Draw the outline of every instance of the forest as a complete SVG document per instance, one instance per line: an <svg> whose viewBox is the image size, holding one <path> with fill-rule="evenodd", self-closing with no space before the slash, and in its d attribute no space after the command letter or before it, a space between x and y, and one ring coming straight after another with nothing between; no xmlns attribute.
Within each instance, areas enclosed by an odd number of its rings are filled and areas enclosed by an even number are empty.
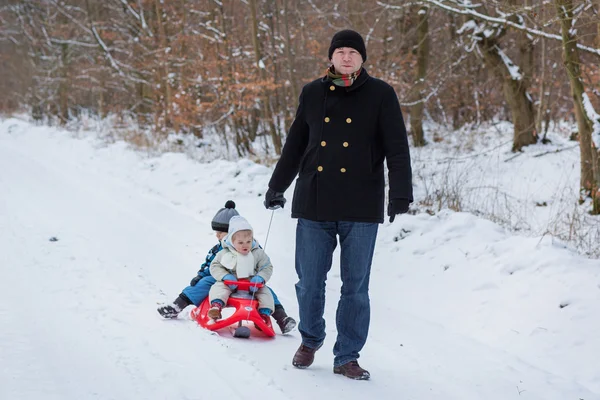
<svg viewBox="0 0 600 400"><path fill-rule="evenodd" d="M323 75L328 65L327 51L333 32L350 27L364 36L369 56L365 66L370 74L392 84L399 97L413 146L426 146L428 141L441 141L446 131L498 121L510 121L513 126L512 151L518 152L528 145L546 142L549 125L562 121L573 121L572 139L579 142L581 161L580 201L591 199L591 213L600 214L600 170L598 152L600 141L600 0L512 0L502 1L436 0L406 1L350 0L344 1L296 0L5 0L0 8L0 113L24 112L40 123L63 125L85 114L103 119L111 115L132 122L158 139L174 132L199 138L216 135L241 158L253 154L253 144L260 142L267 156L277 158L294 115L301 86ZM444 127L427 132L428 126Z"/></svg>

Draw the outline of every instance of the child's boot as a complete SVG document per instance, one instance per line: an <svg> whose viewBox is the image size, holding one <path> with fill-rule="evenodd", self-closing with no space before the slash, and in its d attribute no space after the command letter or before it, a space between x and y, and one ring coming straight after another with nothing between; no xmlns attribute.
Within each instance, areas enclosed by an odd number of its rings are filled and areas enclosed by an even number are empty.
<svg viewBox="0 0 600 400"><path fill-rule="evenodd" d="M282 333L285 334L293 330L296 326L297 322L292 317L288 316L284 308L280 305L276 305L275 310L272 315L275 320L280 328Z"/></svg>
<svg viewBox="0 0 600 400"><path fill-rule="evenodd" d="M185 308L192 303L187 296L182 293L173 302L173 303L160 306L157 310L163 318L172 319L177 318L178 314Z"/></svg>
<svg viewBox="0 0 600 400"><path fill-rule="evenodd" d="M215 301L211 302L211 307L207 313L208 317L216 321L217 320L222 318L221 310L222 310L224 304L221 301L217 300L213 300Z"/></svg>
<svg viewBox="0 0 600 400"><path fill-rule="evenodd" d="M270 322L271 310L266 308L262 308L258 310L260 315L264 322L268 324Z"/></svg>

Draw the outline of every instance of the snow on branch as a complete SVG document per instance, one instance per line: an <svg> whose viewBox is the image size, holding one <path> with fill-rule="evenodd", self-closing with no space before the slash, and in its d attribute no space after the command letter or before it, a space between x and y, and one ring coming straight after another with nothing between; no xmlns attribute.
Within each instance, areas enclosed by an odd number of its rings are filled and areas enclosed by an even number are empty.
<svg viewBox="0 0 600 400"><path fill-rule="evenodd" d="M501 48L496 45L495 48L499 56L500 56L504 63L507 68L512 79L516 81L521 81L522 79L522 73L521 75L519 66L515 65L509 57L503 52Z"/></svg>
<svg viewBox="0 0 600 400"><path fill-rule="evenodd" d="M319 14L324 14L324 12L317 7L312 0L307 0L308 2L315 11Z"/></svg>
<svg viewBox="0 0 600 400"><path fill-rule="evenodd" d="M372 26L370 28L365 38L365 42L368 46L371 36L373 33L382 16L387 13L388 9L388 7L383 5L383 9L376 19ZM420 9L419 14L421 11Z"/></svg>
<svg viewBox="0 0 600 400"><path fill-rule="evenodd" d="M409 2L405 2L400 5L393 5L379 1L375 3L379 6L387 8L385 9L396 10L400 10L409 8L415 6L420 6L424 5L422 1Z"/></svg>
<svg viewBox="0 0 600 400"><path fill-rule="evenodd" d="M131 6L127 0L120 0L121 4L129 11L134 18L138 20L141 25L143 30L151 37L153 37L153 35L146 22L143 13L143 9L141 4L138 0L138 7L140 8L140 12L139 13Z"/></svg>
<svg viewBox="0 0 600 400"><path fill-rule="evenodd" d="M457 31L457 34L461 35L468 31L472 31L471 37L473 41L480 41L482 36L483 37L488 39L502 36L504 32L501 25L496 23L488 24L485 22L478 24L474 19L470 19L463 24Z"/></svg>
<svg viewBox="0 0 600 400"><path fill-rule="evenodd" d="M94 36L98 43L102 48L112 67L117 71L119 75L124 77L125 75L116 62L112 56L108 48L104 42L101 38L96 29L92 24L92 28L91 30Z"/></svg>
<svg viewBox="0 0 600 400"><path fill-rule="evenodd" d="M461 35L462 34L467 31L473 30L471 31L477 32L478 26L478 25L475 20L471 19L467 21L457 30L457 34Z"/></svg>
<svg viewBox="0 0 600 400"><path fill-rule="evenodd" d="M456 6L446 4L440 0L420 0L422 1L411 2L410 5L422 5L429 4L452 13L464 15L468 15L480 20L501 24L505 26L509 26L515 29L526 32L532 35L559 41L563 41L561 35L545 32L541 30L528 27L524 25L521 21L518 23L505 18L493 17L479 12L473 9L474 5L470 4L456 4ZM584 51L600 56L600 49L590 47L578 43L577 48ZM378 1L377 4L381 6L385 6L391 9L401 9L406 7L408 5L396 6L384 2Z"/></svg>
<svg viewBox="0 0 600 400"><path fill-rule="evenodd" d="M219 124L219 123L227 118L234 113L235 109L233 105L231 105L228 111L216 120L207 123L202 126L196 126L200 128L205 128L213 126Z"/></svg>
<svg viewBox="0 0 600 400"><path fill-rule="evenodd" d="M447 74L446 77L439 81L437 86L430 91L427 95L411 102L400 102L400 106L409 107L414 106L420 103L424 103L428 101L431 97L437 95L438 91L444 85L450 74ZM462 54L459 58L448 67L448 72L450 72L457 66L465 59L466 59L467 55Z"/></svg>
<svg viewBox="0 0 600 400"><path fill-rule="evenodd" d="M59 44L66 44L72 46L77 46L89 48L93 48L97 47L97 45L92 43L81 42L76 40L70 39L66 40L53 38L49 38L50 43Z"/></svg>
<svg viewBox="0 0 600 400"><path fill-rule="evenodd" d="M67 18L77 26L83 30L85 32L89 34L91 33L90 30L77 19L63 9L62 4L60 4L55 0L51 3L55 5L57 11Z"/></svg>
<svg viewBox="0 0 600 400"><path fill-rule="evenodd" d="M141 22L141 20L140 16L131 6L127 0L120 0L121 4L125 6L128 11L137 19Z"/></svg>

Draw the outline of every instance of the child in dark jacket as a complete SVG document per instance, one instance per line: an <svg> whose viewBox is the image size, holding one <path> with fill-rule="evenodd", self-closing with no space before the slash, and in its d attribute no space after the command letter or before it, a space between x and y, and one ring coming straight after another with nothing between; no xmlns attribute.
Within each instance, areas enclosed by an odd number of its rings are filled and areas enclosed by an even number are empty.
<svg viewBox="0 0 600 400"><path fill-rule="evenodd" d="M230 219L239 214L235 208L235 203L230 200L226 202L225 207L218 211L211 222L211 226L219 242L209 250L205 260L197 274L191 281L189 286L183 289L182 293L171 303L162 305L157 309L161 316L172 319L177 317L181 311L189 305L193 305L197 306L207 297L212 286L216 282L215 278L211 276L209 268L217 253L223 249L222 241L227 235ZM296 322L292 317L288 316L284 308L275 293L269 288L273 296L275 306L272 315L283 333L287 333L294 329Z"/></svg>

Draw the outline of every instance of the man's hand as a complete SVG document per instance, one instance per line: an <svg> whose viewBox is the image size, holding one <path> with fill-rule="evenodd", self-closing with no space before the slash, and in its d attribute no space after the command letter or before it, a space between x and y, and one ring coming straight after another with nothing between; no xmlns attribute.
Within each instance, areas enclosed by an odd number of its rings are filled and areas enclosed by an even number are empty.
<svg viewBox="0 0 600 400"><path fill-rule="evenodd" d="M265 207L270 210L275 210L279 208L283 208L287 200L284 197L284 193L275 191L269 188L266 193L264 203Z"/></svg>
<svg viewBox="0 0 600 400"><path fill-rule="evenodd" d="M394 220L397 214L403 214L408 212L410 202L406 199L390 199L388 206L388 211L389 221L391 224Z"/></svg>

